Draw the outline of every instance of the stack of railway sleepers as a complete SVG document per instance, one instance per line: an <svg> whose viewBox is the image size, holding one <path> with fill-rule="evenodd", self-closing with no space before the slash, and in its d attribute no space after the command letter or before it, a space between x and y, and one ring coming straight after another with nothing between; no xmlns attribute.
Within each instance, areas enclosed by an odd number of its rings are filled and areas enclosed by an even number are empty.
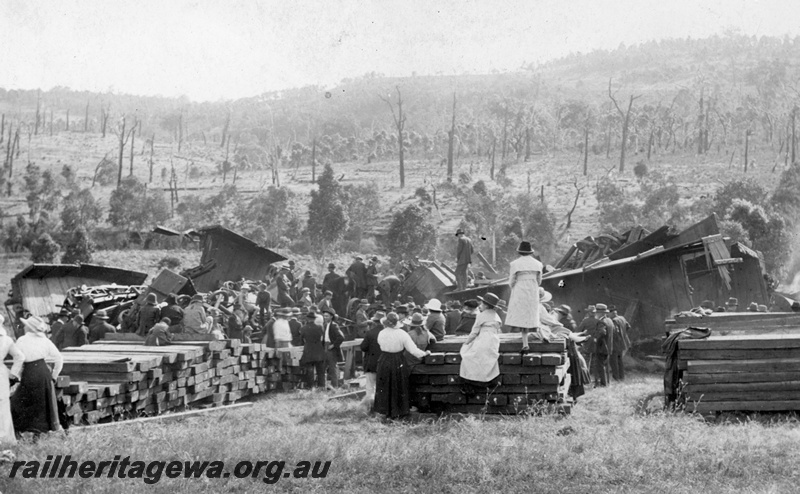
<svg viewBox="0 0 800 494"><path fill-rule="evenodd" d="M785 411L800 410L800 333L791 334L772 333L768 334L746 334L717 336L713 335L706 339L682 340L678 343L678 367L685 370L683 376L684 385L682 392L686 400L686 411L704 414L728 411Z"/></svg>
<svg viewBox="0 0 800 494"><path fill-rule="evenodd" d="M427 348L433 353L424 359L424 363L414 366L411 375L411 402L422 412L512 414L528 413L545 409L555 409L568 414L571 410L571 401L567 394L571 378L567 372L569 364L564 340L555 340L549 343L541 342L530 342L530 353L522 354L520 350L521 344L520 334L501 334L499 363L500 371L499 383L491 391L463 394L459 372L461 357L459 351L466 338L449 336Z"/></svg>
<svg viewBox="0 0 800 494"><path fill-rule="evenodd" d="M201 404L229 404L252 394L265 392L270 389L267 378L270 369L263 364L274 357L274 351L259 344L243 344L238 340L202 341L183 341L179 344L160 347L143 346L139 341L112 340L99 340L94 344L63 349L64 367L57 393L66 407L67 415L74 424L95 423L104 419L108 420L155 414Z"/></svg>
<svg viewBox="0 0 800 494"><path fill-rule="evenodd" d="M782 334L797 334L800 330L800 314L789 312L770 312L766 313L752 312L716 312L707 316L701 317L687 317L677 316L673 319L666 319L665 324L666 330L670 333L690 326L708 328L712 329L714 335L719 336L745 334L765 334L769 333Z"/></svg>

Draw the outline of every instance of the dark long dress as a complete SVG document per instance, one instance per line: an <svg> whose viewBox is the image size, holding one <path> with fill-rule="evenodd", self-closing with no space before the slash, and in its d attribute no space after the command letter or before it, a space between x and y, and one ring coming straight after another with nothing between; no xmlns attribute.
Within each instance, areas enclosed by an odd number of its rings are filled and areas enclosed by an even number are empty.
<svg viewBox="0 0 800 494"><path fill-rule="evenodd" d="M407 364L402 351L397 353L382 352L378 359L377 368L375 401L373 411L383 414L392 419L409 415L410 408L409 376L405 368Z"/></svg>
<svg viewBox="0 0 800 494"><path fill-rule="evenodd" d="M32 362L25 362L20 380L20 385L11 399L11 407L13 423L17 434L25 432L43 433L60 430L57 401L51 371L43 358Z"/></svg>

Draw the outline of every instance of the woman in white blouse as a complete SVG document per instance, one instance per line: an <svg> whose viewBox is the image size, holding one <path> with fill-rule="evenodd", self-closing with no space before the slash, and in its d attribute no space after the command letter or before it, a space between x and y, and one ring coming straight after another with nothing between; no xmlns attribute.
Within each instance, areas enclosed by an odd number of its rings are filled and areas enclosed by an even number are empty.
<svg viewBox="0 0 800 494"><path fill-rule="evenodd" d="M378 335L377 341L382 351L377 363L375 401L372 411L383 414L390 419L402 418L410 413L410 407L409 374L403 352L407 351L416 357L421 358L431 353L419 349L402 326L396 313L390 312L381 321L385 328Z"/></svg>
<svg viewBox="0 0 800 494"><path fill-rule="evenodd" d="M29 318L21 320L24 325L26 333L16 341L17 348L25 355L19 387L11 399L11 409L14 426L18 435L24 432L42 433L61 430L61 426L58 419L57 403L53 381L57 378L63 368L63 358L57 348L46 336L47 324L35 315ZM54 363L52 372L46 361L50 360Z"/></svg>
<svg viewBox="0 0 800 494"><path fill-rule="evenodd" d="M24 360L24 355L17 347L14 341L9 337L3 324L5 319L0 314L0 362L4 361L7 355L11 355L13 359L13 364L10 372L4 364L0 364L0 445L14 444L16 441L10 407L10 381L18 382Z"/></svg>

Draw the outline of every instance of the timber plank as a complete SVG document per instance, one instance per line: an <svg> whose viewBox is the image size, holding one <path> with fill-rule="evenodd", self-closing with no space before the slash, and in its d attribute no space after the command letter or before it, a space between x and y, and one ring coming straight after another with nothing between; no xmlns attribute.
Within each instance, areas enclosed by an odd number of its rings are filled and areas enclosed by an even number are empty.
<svg viewBox="0 0 800 494"><path fill-rule="evenodd" d="M691 392L686 394L687 400L693 402L726 402L749 401L765 401L763 402L776 401L800 400L800 390L796 391L788 391L783 390L779 391L749 392L748 393L736 392L701 393Z"/></svg>
<svg viewBox="0 0 800 494"><path fill-rule="evenodd" d="M697 360L729 360L733 361L748 360L771 359L800 359L800 348L770 348L766 349L701 349L679 350L679 359L688 361Z"/></svg>
<svg viewBox="0 0 800 494"><path fill-rule="evenodd" d="M518 365L514 366L500 365L500 370L501 374L556 374L556 366L524 366ZM459 375L460 365L445 364L441 365L431 365L422 364L414 366L412 371L412 375L417 374L436 374Z"/></svg>
<svg viewBox="0 0 800 494"><path fill-rule="evenodd" d="M531 394L554 393L558 391L558 385L534 385L530 386L516 385L503 385L490 389L489 395L520 394ZM412 392L423 393L461 393L461 387L452 385L418 385L412 387ZM485 391L477 394L486 395Z"/></svg>
<svg viewBox="0 0 800 494"><path fill-rule="evenodd" d="M716 402L707 402L703 401L696 403L687 403L686 408L687 412L705 413L719 411L749 411L753 412L766 411L791 411L800 410L800 400L764 401L759 401L738 401Z"/></svg>
<svg viewBox="0 0 800 494"><path fill-rule="evenodd" d="M709 393L730 392L747 393L763 391L770 391L774 392L785 391L800 391L800 381L780 381L776 382L735 383L687 384L683 390L686 393Z"/></svg>
<svg viewBox="0 0 800 494"><path fill-rule="evenodd" d="M760 359L729 361L705 360L691 360L687 362L687 368L691 374L693 372L700 373L720 373L743 372L769 372L792 371L800 371L800 358L796 359L786 358L781 358L777 359Z"/></svg>
<svg viewBox="0 0 800 494"><path fill-rule="evenodd" d="M680 340L678 343L680 350L727 349L748 349L789 348L800 348L800 335L794 334L744 334L742 335L712 336L706 339L694 339Z"/></svg>

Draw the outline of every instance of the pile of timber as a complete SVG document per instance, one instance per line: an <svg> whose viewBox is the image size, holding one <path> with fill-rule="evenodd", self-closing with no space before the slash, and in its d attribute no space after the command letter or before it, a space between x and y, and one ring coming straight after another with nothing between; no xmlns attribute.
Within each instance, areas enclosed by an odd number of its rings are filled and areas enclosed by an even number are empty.
<svg viewBox="0 0 800 494"><path fill-rule="evenodd" d="M793 334L772 333L766 334L746 334L715 336L697 340L687 339L678 342L678 368L684 370L682 393L686 400L686 411L704 414L728 411L744 411L751 412L800 410L800 332Z"/></svg>
<svg viewBox="0 0 800 494"><path fill-rule="evenodd" d="M204 404L219 405L233 403L247 396L278 388L278 384L269 380L269 376L276 373L275 351L260 344L242 344L239 340L181 341L174 345L159 347L145 346L139 341L104 339L89 345L65 348L62 352L64 363L61 377L57 383L57 394L65 406L71 424L92 424L100 421L115 420L182 410L186 407Z"/></svg>
<svg viewBox="0 0 800 494"><path fill-rule="evenodd" d="M460 348L466 340L465 336L449 336L427 348L433 353L424 358L424 362L414 367L411 374L411 402L422 412L444 413L503 414L521 414L553 409L568 414L571 410L571 399L567 393L570 385L569 364L564 340L555 340L549 343L531 341L529 353L521 354L521 338L519 334L501 334L499 364L500 370L499 384L487 392L463 394L459 372L461 360Z"/></svg>
<svg viewBox="0 0 800 494"><path fill-rule="evenodd" d="M714 335L764 334L768 333L785 334L799 333L800 329L800 313L786 312L770 312L766 313L744 312L721 312L702 317L692 317L680 316L664 321L668 333L692 326L712 329Z"/></svg>

